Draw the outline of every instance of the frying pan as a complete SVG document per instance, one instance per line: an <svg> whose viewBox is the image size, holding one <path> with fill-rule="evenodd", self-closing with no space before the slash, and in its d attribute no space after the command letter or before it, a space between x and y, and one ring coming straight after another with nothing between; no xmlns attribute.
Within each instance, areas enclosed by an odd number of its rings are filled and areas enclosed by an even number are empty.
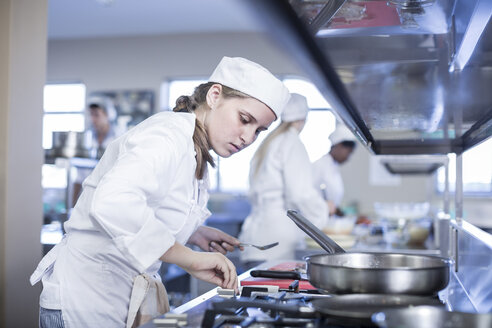
<svg viewBox="0 0 492 328"><path fill-rule="evenodd" d="M441 302L437 298L411 295L392 295L370 294L348 294L344 295L338 295L326 298L315 299L311 303L315 310L327 316L330 320L330 324L345 325L350 325L377 327L371 318L373 314L388 310L401 309L418 306L426 306L430 308L443 308L446 306ZM390 325L390 327L401 327L396 325Z"/></svg>
<svg viewBox="0 0 492 328"><path fill-rule="evenodd" d="M347 252L314 225L295 210L287 210L287 216L294 221L297 225L323 248L329 253L314 255L306 257L308 281L322 292L333 294L365 293L374 294L401 294L430 296L445 288L449 281L450 263L448 259L436 256L393 253Z"/></svg>
<svg viewBox="0 0 492 328"><path fill-rule="evenodd" d="M372 320L378 327L387 328L391 327L410 328L488 328L492 327L492 313L476 313L454 312L449 312L444 309L440 308L425 306L417 306L412 308L387 309L377 313L372 316Z"/></svg>

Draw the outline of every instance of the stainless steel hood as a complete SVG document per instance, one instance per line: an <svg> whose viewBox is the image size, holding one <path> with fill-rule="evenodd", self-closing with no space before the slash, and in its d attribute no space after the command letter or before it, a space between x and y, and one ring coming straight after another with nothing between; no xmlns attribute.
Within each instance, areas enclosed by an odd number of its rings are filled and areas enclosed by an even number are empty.
<svg viewBox="0 0 492 328"><path fill-rule="evenodd" d="M287 50L301 66L325 97L338 115L370 150L377 154L431 154L460 153L492 135L492 24L490 20L492 12L492 0L379 0L365 1L343 0L309 1L305 0L275 1L251 1L252 8L259 14L272 38Z"/></svg>
<svg viewBox="0 0 492 328"><path fill-rule="evenodd" d="M433 173L440 167L448 165L449 161L448 157L445 155L378 155L377 158L382 165L385 166L388 171L393 174L420 175L428 175Z"/></svg>

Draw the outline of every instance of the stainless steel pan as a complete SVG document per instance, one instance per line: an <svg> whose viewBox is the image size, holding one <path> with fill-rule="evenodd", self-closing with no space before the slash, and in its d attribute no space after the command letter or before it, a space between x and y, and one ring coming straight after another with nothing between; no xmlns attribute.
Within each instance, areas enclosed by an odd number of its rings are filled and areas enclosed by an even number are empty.
<svg viewBox="0 0 492 328"><path fill-rule="evenodd" d="M489 328L492 327L492 313L476 313L454 312L449 312L444 309L431 306L417 306L415 307L392 309L385 309L372 315L372 320L378 327L387 328L395 327L404 328Z"/></svg>
<svg viewBox="0 0 492 328"><path fill-rule="evenodd" d="M450 261L445 258L435 256L392 253L366 252L347 252L295 210L288 210L287 215L305 232L330 254L311 255L306 258L308 279L311 284L323 292L336 294L359 293L385 294L434 295L447 286L449 279Z"/></svg>
<svg viewBox="0 0 492 328"><path fill-rule="evenodd" d="M445 305L435 297L430 297L410 295L393 295L371 294L349 294L345 295L338 295L326 298L319 298L311 302L314 309L323 314L329 317L332 324L345 325L352 325L368 327L376 327L376 324L371 320L373 314L392 309L405 309L410 307L425 306L432 308L444 309ZM389 327L401 327L396 324Z"/></svg>

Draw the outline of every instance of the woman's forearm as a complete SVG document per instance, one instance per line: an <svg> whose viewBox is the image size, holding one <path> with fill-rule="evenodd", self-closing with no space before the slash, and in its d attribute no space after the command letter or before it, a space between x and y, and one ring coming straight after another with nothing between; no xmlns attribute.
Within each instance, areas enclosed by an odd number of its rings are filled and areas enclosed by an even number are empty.
<svg viewBox="0 0 492 328"><path fill-rule="evenodd" d="M159 259L164 262L169 263L175 264L181 267L186 268L190 267L193 258L195 254L195 252L189 248L175 241L175 244L164 253Z"/></svg>

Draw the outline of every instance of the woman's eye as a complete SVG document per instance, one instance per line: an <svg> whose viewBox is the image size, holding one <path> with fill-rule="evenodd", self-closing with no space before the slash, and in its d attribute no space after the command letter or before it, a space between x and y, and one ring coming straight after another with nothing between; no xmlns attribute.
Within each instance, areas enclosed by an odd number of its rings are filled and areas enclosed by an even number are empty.
<svg viewBox="0 0 492 328"><path fill-rule="evenodd" d="M249 122L249 118L245 116L241 115L240 118L241 122L244 124L250 123Z"/></svg>

